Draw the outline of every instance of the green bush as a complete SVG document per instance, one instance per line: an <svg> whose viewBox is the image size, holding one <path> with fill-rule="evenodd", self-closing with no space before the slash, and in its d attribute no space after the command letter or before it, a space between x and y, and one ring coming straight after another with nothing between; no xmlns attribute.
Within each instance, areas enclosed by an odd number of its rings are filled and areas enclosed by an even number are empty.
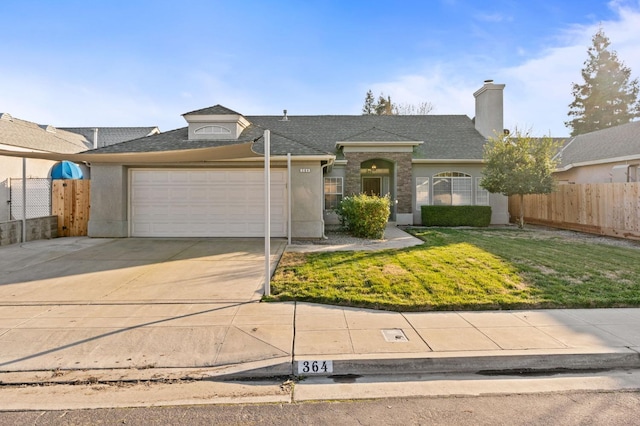
<svg viewBox="0 0 640 426"><path fill-rule="evenodd" d="M437 206L427 205L421 207L421 213L422 225L427 226L464 226L485 227L489 226L491 219L491 206Z"/></svg>
<svg viewBox="0 0 640 426"><path fill-rule="evenodd" d="M390 213L390 200L388 196L380 197L362 194L354 196L346 197L341 201L336 211L340 218L342 227L348 231L351 235L362 238L377 239L383 238L385 229Z"/></svg>

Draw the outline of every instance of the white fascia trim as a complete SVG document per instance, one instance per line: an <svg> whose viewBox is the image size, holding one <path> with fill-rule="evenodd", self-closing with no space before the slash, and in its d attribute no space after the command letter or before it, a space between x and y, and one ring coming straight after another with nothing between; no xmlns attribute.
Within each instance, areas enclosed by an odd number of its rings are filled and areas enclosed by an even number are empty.
<svg viewBox="0 0 640 426"><path fill-rule="evenodd" d="M331 155L299 155L301 156L292 155L291 158L292 161L328 161L332 163L335 159L335 156ZM260 162L264 162L264 157L253 157L249 159L239 159L225 160L228 161L245 161ZM287 161L287 155L271 155L270 159L274 161Z"/></svg>
<svg viewBox="0 0 640 426"><path fill-rule="evenodd" d="M6 150L6 151L27 152L34 152L41 153L51 152L49 151L40 150L32 148L22 147L16 145L12 145L0 144L0 149Z"/></svg>
<svg viewBox="0 0 640 426"><path fill-rule="evenodd" d="M412 147L420 145L424 143L423 141L390 141L386 142L376 141L339 141L335 143L337 148L346 147L380 147L384 146L397 147L405 147L410 146Z"/></svg>
<svg viewBox="0 0 640 426"><path fill-rule="evenodd" d="M331 155L306 155L300 156L292 155L291 158L292 161L335 161L335 156ZM270 158L274 160L287 160L287 155L275 156L272 155Z"/></svg>
<svg viewBox="0 0 640 426"><path fill-rule="evenodd" d="M485 160L479 159L412 159L412 164L443 164L447 163L448 164L452 163L473 164L483 164Z"/></svg>
<svg viewBox="0 0 640 426"><path fill-rule="evenodd" d="M640 155L631 155L627 156L604 159L588 161L577 163L572 163L560 168L556 168L555 172L564 172L576 167L604 164L618 162L629 161L633 161L640 160Z"/></svg>

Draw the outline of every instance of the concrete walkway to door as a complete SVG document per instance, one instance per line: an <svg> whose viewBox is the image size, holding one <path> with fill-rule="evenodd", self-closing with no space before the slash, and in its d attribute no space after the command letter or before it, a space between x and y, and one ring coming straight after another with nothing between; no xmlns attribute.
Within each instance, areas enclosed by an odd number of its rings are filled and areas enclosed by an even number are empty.
<svg viewBox="0 0 640 426"><path fill-rule="evenodd" d="M259 238L155 239L92 239L84 237L37 241L5 247L0 252L0 372L37 371L46 376L53 371L92 369L109 369L117 376L119 369L149 369L150 374L156 368L206 368L256 362L260 365L291 365L294 304L258 304L264 285L264 240ZM274 239L272 243L271 268L275 267L286 245L286 240Z"/></svg>

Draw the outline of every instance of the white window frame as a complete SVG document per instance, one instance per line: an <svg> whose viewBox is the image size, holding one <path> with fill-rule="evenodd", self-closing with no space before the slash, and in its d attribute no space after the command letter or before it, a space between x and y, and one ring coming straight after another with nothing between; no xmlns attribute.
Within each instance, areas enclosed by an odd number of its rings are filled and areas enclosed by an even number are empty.
<svg viewBox="0 0 640 426"><path fill-rule="evenodd" d="M475 205L490 205L489 198L490 192L480 186L481 177L475 177Z"/></svg>
<svg viewBox="0 0 640 426"><path fill-rule="evenodd" d="M416 197L416 210L420 211L422 205L429 205L431 200L430 199L430 177L416 177L415 187L416 187L415 195Z"/></svg>
<svg viewBox="0 0 640 426"><path fill-rule="evenodd" d="M451 171L445 171L433 175L433 181L432 185L435 185L435 183L438 178L443 179L450 179L450 191L449 195L451 200L450 204L438 204L441 205L473 205L473 179L471 175L465 172ZM461 196L465 198L466 203L461 200L457 200L457 196ZM436 197L435 189L434 187L433 197Z"/></svg>
<svg viewBox="0 0 640 426"><path fill-rule="evenodd" d="M334 210L334 208L327 208L326 203L327 195L332 195L336 196L336 204L335 209L337 207L344 196L344 184L343 177L335 177L325 176L323 182L323 190L324 194L323 199L324 210ZM327 192L327 186L328 182L330 184L334 184L336 188L336 192Z"/></svg>

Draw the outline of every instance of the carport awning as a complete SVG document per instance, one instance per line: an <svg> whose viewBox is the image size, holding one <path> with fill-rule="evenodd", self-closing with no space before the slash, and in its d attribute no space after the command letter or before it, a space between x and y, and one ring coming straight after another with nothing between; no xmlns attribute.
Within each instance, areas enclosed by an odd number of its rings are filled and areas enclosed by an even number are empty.
<svg viewBox="0 0 640 426"><path fill-rule="evenodd" d="M66 160L75 162L100 163L139 164L170 163L187 163L245 159L251 158L262 157L262 155L256 154L252 149L253 141L239 144L202 148L165 151L147 152L112 153L79 153L73 154L0 150L0 156L43 159L58 161Z"/></svg>

